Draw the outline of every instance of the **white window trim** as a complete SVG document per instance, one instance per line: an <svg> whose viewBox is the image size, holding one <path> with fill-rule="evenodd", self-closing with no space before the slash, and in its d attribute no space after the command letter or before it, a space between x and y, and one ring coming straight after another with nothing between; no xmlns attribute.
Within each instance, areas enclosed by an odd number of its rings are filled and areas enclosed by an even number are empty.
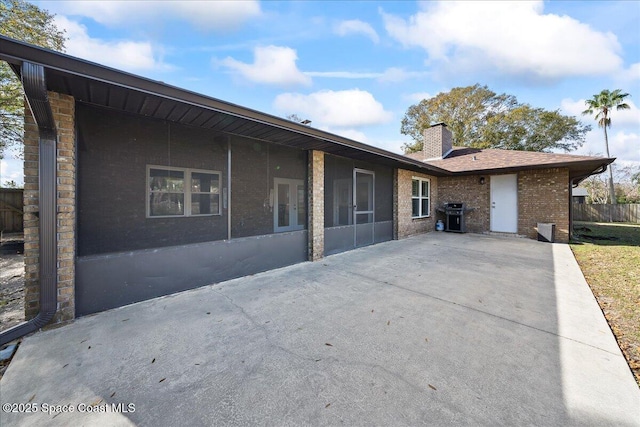
<svg viewBox="0 0 640 427"><path fill-rule="evenodd" d="M222 213L222 197L221 186L222 182L221 178L222 176L220 171L188 168L182 168L169 166L155 165L147 165L146 170L146 192L145 196L146 214L146 218L150 219L161 218L205 217L210 216L220 216ZM150 169L157 169L169 171L179 171L184 173L184 178L185 182L184 187L184 213L181 215L168 215L154 216L150 215L150 210L149 197L151 192L150 187ZM191 176L193 172L198 173L205 173L218 176L218 186L219 192L218 211L217 213L203 214L191 214L191 197L192 193L191 188ZM205 193L195 193L198 194L207 194Z"/></svg>
<svg viewBox="0 0 640 427"><path fill-rule="evenodd" d="M411 191L411 195L412 205L414 199L419 199L419 209L422 210L422 200L428 200L429 212L425 215L413 216L413 208L412 211L412 219L417 219L426 218L430 217L431 205L431 199L430 195L431 191L431 184L430 179L426 178L417 177L413 176L412 179L412 187L413 185L413 181L416 180L419 182L418 190L419 188L419 196L415 197ZM425 196L421 194L422 190L422 183L427 181L428 185L428 191L430 193Z"/></svg>

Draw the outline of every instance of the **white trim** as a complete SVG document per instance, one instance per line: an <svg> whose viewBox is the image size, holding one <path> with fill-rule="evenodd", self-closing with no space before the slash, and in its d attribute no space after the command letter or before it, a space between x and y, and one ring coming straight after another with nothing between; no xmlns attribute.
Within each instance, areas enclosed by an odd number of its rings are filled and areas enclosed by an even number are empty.
<svg viewBox="0 0 640 427"><path fill-rule="evenodd" d="M190 168L185 168L169 166L153 165L146 165L145 212L146 219L166 218L201 217L214 216L218 216L222 215L222 195L220 190L222 182L222 176L220 171ZM184 194L184 213L173 215L150 215L149 197L152 192L150 188L150 169L155 169L169 171L179 171L184 173L184 186L182 192L172 192L171 194ZM212 175L217 175L218 179L218 212L207 214L191 214L191 207L192 197L191 184L192 173L204 173ZM209 192L197 192L193 194L216 194Z"/></svg>
<svg viewBox="0 0 640 427"><path fill-rule="evenodd" d="M422 190L422 182L428 182L428 190L429 194L425 197L424 195L420 195L416 197L411 192L412 207L411 218L416 219L429 218L431 211L431 182L430 178L425 178L416 176L412 176L411 181L412 179L412 187L413 185L413 181L416 180L420 183L419 186L419 194ZM416 198L420 201L419 207L421 211L422 207L421 201L425 199L428 200L429 209L428 207L429 212L425 215L413 216L413 199Z"/></svg>

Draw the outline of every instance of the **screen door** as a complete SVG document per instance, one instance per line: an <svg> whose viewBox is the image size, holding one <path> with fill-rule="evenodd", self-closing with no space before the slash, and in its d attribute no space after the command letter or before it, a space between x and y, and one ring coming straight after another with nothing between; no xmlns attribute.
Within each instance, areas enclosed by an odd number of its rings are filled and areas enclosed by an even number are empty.
<svg viewBox="0 0 640 427"><path fill-rule="evenodd" d="M356 247L369 245L374 243L374 212L375 208L374 195L374 172L360 169L354 169L354 177L353 202L355 231L354 242Z"/></svg>

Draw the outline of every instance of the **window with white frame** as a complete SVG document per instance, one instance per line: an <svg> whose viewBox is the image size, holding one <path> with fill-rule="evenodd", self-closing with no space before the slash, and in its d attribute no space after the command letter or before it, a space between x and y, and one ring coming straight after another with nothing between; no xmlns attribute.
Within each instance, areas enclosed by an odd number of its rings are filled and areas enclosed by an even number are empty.
<svg viewBox="0 0 640 427"><path fill-rule="evenodd" d="M147 166L147 184L148 192L147 217L168 217L220 215L220 172L213 171L157 166Z"/></svg>
<svg viewBox="0 0 640 427"><path fill-rule="evenodd" d="M427 179L413 177L412 182L412 217L417 218L428 217L430 214L430 181Z"/></svg>

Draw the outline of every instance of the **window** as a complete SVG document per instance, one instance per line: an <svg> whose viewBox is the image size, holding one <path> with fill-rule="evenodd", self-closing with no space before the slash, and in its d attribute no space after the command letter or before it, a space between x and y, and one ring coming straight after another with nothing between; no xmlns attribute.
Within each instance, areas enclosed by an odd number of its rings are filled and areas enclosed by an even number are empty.
<svg viewBox="0 0 640 427"><path fill-rule="evenodd" d="M155 166L147 166L148 194L147 217L199 216L220 215L220 172L190 169Z"/></svg>
<svg viewBox="0 0 640 427"><path fill-rule="evenodd" d="M428 217L430 214L430 181L427 179L417 178L413 178L412 183L412 217L417 218Z"/></svg>

